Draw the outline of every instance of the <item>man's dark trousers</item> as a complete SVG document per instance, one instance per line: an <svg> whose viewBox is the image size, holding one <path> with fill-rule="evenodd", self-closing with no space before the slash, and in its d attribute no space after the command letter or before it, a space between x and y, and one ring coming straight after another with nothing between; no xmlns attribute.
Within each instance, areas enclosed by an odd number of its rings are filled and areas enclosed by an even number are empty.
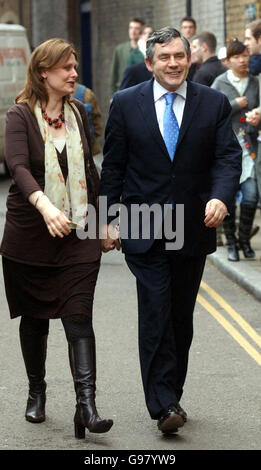
<svg viewBox="0 0 261 470"><path fill-rule="evenodd" d="M142 379L147 407L152 419L159 419L165 409L171 404L176 404L181 398L187 370L189 350L193 335L193 312L199 287L203 272L206 259L205 255L192 257L181 255L176 250L166 250L165 239L155 241L149 251L139 254L125 254L126 261L130 269L136 278L137 284L139 320L139 349Z"/></svg>

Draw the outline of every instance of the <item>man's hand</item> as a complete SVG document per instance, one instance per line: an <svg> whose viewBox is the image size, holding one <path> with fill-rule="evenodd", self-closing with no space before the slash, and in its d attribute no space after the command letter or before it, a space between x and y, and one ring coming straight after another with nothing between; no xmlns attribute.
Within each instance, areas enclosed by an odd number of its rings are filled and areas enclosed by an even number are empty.
<svg viewBox="0 0 261 470"><path fill-rule="evenodd" d="M119 230L111 225L107 225L103 227L102 228L102 242L101 240L102 251L105 253L110 251L116 248L119 251L121 248L121 246L119 238Z"/></svg>
<svg viewBox="0 0 261 470"><path fill-rule="evenodd" d="M253 126L257 126L259 123L261 119L261 114L257 108L255 109L253 109L253 110L246 113L246 122L251 125Z"/></svg>
<svg viewBox="0 0 261 470"><path fill-rule="evenodd" d="M226 206L221 200L217 199L211 199L206 205L204 222L206 226L207 227L212 228L212 227L216 228L220 225L227 214L227 208Z"/></svg>

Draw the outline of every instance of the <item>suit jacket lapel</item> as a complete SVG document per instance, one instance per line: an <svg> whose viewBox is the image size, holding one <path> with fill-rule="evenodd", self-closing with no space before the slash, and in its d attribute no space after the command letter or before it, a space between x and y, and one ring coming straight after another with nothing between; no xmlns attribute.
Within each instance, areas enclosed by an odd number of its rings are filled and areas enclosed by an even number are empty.
<svg viewBox="0 0 261 470"><path fill-rule="evenodd" d="M151 81L146 82L142 88L141 87L140 93L138 99L138 103L146 125L155 141L160 147L164 154L170 159L167 148L166 149L165 143L159 128L155 107L154 101L153 90L153 83L154 79L149 80Z"/></svg>
<svg viewBox="0 0 261 470"><path fill-rule="evenodd" d="M185 106L181 125L179 135L177 146L177 149L180 144L186 132L196 110L198 105L198 94L193 84L189 80L187 83L187 93Z"/></svg>

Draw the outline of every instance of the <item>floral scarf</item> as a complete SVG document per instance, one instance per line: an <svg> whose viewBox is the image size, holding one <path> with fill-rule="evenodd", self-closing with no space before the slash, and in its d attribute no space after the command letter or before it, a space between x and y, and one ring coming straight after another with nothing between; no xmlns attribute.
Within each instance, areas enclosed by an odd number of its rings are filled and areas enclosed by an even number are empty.
<svg viewBox="0 0 261 470"><path fill-rule="evenodd" d="M64 106L64 113L66 132L66 145L68 168L68 174L67 181L64 180L51 134L49 132L49 126L42 116L41 107L39 101L36 105L34 110L45 146L45 184L44 193L50 200L54 206L61 210L72 222L69 228L77 228L77 226L84 226L87 210L88 199L83 148L80 133L75 115L69 103L65 101Z"/></svg>

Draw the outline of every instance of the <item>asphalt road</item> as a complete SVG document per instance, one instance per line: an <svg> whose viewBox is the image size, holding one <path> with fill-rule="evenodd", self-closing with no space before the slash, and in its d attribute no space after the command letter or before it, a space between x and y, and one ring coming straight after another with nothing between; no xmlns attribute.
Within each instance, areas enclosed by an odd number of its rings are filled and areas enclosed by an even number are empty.
<svg viewBox="0 0 261 470"><path fill-rule="evenodd" d="M114 419L114 425L108 434L96 435L87 432L85 441L74 439L73 420L75 401L67 354L67 346L62 325L59 320L51 321L47 362L47 420L40 424L31 424L25 421L24 412L27 395L27 382L18 340L19 319L10 320L4 290L3 277L0 271L0 298L1 304L0 327L0 363L1 371L0 394L0 450L79 450L83 451L140 450L161 450L168 451L189 450L260 450L261 437L260 425L260 351L257 343L260 332L260 303L224 276L208 261L199 298L195 308L194 339L190 355L189 369L184 394L181 403L188 413L188 421L176 436L165 437L157 430L156 423L150 419L145 406L139 368L137 338L137 307L135 281L125 264L122 254L114 252L103 256L101 268L96 290L94 309L94 326L96 334L98 371L97 384L97 405L101 416ZM7 179L0 175L0 236L3 229L6 195L9 183Z"/></svg>

